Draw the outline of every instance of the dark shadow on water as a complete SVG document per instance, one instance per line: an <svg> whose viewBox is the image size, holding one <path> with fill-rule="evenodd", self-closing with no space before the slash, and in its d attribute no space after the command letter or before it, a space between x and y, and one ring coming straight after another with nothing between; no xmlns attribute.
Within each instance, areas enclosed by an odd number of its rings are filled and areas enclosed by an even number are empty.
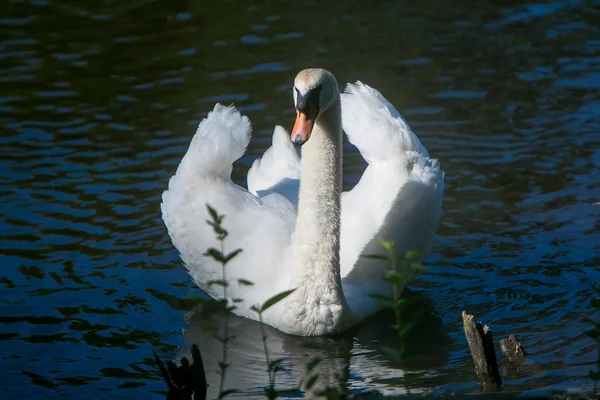
<svg viewBox="0 0 600 400"><path fill-rule="evenodd" d="M159 367L162 376L169 390L167 396L167 400L191 399L198 400L206 400L207 386L205 371L201 354L198 345L191 345L191 355L192 363L188 358L182 357L178 366L170 361L163 362L154 351L155 360Z"/></svg>

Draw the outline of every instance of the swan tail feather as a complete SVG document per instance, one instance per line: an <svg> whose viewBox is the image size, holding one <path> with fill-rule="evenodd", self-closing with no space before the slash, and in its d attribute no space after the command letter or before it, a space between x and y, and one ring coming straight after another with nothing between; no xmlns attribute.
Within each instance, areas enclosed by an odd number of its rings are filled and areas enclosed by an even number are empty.
<svg viewBox="0 0 600 400"><path fill-rule="evenodd" d="M374 161L385 161L396 158L400 155L413 151L428 158L428 152L417 137L413 133L409 126L394 106L376 89L357 81L358 82L348 84L342 97L343 128L350 142L358 148L361 154L369 164Z"/></svg>

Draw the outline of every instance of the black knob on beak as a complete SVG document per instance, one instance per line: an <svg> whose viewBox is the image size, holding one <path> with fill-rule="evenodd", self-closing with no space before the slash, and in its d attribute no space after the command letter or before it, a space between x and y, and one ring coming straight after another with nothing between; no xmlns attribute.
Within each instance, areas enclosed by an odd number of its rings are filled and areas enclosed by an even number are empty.
<svg viewBox="0 0 600 400"><path fill-rule="evenodd" d="M296 134L295 138L294 136L293 144L297 147L301 146L303 143L302 138L300 134Z"/></svg>

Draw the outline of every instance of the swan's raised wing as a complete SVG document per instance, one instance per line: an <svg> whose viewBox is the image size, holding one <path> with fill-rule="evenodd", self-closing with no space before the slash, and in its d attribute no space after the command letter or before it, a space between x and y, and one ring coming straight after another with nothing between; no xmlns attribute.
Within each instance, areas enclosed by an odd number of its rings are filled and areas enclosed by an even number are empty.
<svg viewBox="0 0 600 400"><path fill-rule="evenodd" d="M209 218L206 203L225 216L223 226L229 233L224 242L225 253L240 248L244 250L226 266L226 274L229 280L228 293L229 299L240 298L244 301L238 304L236 313L251 318L257 318L249 309L252 305L261 304L271 296L288 289L289 281L289 270L286 263L290 260L290 241L295 225L296 212L290 202L276 193L271 194L268 201L264 201L243 188L233 183L230 177L233 162L244 154L250 138L251 126L249 120L233 107L227 107L217 104L212 112L201 122L193 139L174 176L170 179L168 190L163 193L161 207L162 215L170 236L191 276L200 287L213 297L222 298L223 288L217 285L209 285L208 282L222 279L222 266L203 254L210 247L221 248L212 229L206 222ZM254 282L254 286L248 287L237 283L240 278Z"/></svg>
<svg viewBox="0 0 600 400"><path fill-rule="evenodd" d="M273 135L271 148L267 149L261 158L254 161L253 165L248 172L247 182L249 191L266 201L270 201L270 194L277 193L286 198L292 204L297 207L301 167L299 154L291 142L289 133L282 126L276 126Z"/></svg>
<svg viewBox="0 0 600 400"><path fill-rule="evenodd" d="M365 259L359 255L381 253L380 240L394 240L397 254L413 250L429 251L441 212L441 202L444 183L438 160L430 158L427 151L395 108L377 90L359 82L348 85L342 96L342 115L343 127L350 142L356 146L368 165L359 182L351 191L342 194L341 271L347 290L351 291L355 285L361 285L361 290L376 292L384 270L390 267L380 261ZM372 281L373 288L363 283Z"/></svg>

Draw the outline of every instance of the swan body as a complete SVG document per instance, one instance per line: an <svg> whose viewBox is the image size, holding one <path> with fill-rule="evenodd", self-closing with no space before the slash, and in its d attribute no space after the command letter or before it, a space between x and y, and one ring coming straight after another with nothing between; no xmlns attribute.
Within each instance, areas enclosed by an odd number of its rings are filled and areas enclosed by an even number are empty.
<svg viewBox="0 0 600 400"><path fill-rule="evenodd" d="M294 82L294 100L297 112L296 124L290 135L280 125L274 129L272 146L253 164L248 173L248 191L231 181L232 163L243 155L250 139L251 128L249 120L234 108L218 104L200 124L185 155L162 197L162 215L170 236L193 280L213 298L223 298L223 287L207 283L222 278L222 266L204 255L207 248L220 246L212 229L205 221L209 219L206 203L225 216L223 224L228 233L223 243L226 252L241 248L242 252L226 265L228 302L236 300L234 313L247 318L259 319L250 306L262 304L273 295L295 288L293 293L264 313L263 321L286 333L307 336L324 335L339 332L364 319L380 309L382 305L368 296L372 294L391 295L391 286L381 279L389 266L378 260L360 257L365 254L381 253L380 240L393 240L397 255L412 250L429 251L440 216L444 177L437 160L430 158L427 151L395 108L376 90L359 82L349 85L341 95L334 76L321 68L300 71ZM360 180L352 190L342 193L342 128L368 164ZM239 278L254 282L252 286L239 284ZM294 145L301 145L302 157L298 155Z"/></svg>

